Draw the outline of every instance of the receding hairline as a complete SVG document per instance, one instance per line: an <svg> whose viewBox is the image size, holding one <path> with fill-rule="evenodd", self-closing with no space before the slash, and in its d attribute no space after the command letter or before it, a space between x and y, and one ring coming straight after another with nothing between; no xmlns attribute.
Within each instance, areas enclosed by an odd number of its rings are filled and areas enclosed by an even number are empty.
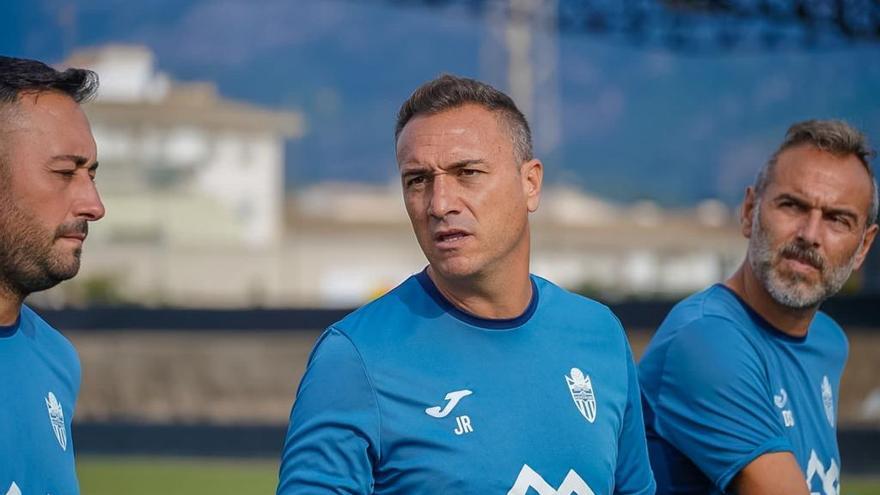
<svg viewBox="0 0 880 495"><path fill-rule="evenodd" d="M759 202L769 187L777 181L777 168L782 157L790 152L795 152L802 149L809 149L830 155L843 162L848 162L854 159L859 165L858 169L865 175L859 182L867 178L868 189L868 204L866 212L866 228L878 221L872 217L878 192L878 184L870 164L862 156L855 152L828 149L810 141L803 141L784 147L774 154L772 160L768 161L764 168L763 181L759 184L757 180L754 186ZM797 163L789 166L797 167ZM760 184L761 189L757 189Z"/></svg>
<svg viewBox="0 0 880 495"><path fill-rule="evenodd" d="M403 134L405 129L413 122L419 119L428 118L471 107L483 110L494 117L500 131L504 133L509 139L512 154L518 161L517 152L517 127L519 124L514 114L508 109L500 107L494 108L479 102L465 101L460 104L433 111L423 111L412 115L396 134L395 139L395 147L399 146L400 138ZM533 158L528 158L522 161L524 162Z"/></svg>

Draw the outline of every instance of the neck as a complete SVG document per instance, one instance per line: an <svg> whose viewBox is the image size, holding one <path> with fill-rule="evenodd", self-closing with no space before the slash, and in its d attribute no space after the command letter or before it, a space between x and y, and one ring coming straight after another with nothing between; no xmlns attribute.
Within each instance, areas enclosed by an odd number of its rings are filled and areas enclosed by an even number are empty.
<svg viewBox="0 0 880 495"><path fill-rule="evenodd" d="M474 276L457 279L445 277L432 267L428 266L427 273L441 294L456 307L477 317L489 319L504 319L515 318L524 313L532 298L532 287L527 264L518 269L510 269L494 276Z"/></svg>
<svg viewBox="0 0 880 495"><path fill-rule="evenodd" d="M724 284L738 295L756 312L776 328L786 334L791 336L800 338L806 336L809 326L818 310L818 306L800 309L784 306L775 300L753 273L747 259L734 274Z"/></svg>
<svg viewBox="0 0 880 495"><path fill-rule="evenodd" d="M14 324L20 312L23 301L24 298L7 289L5 285L0 280L0 326L8 326Z"/></svg>

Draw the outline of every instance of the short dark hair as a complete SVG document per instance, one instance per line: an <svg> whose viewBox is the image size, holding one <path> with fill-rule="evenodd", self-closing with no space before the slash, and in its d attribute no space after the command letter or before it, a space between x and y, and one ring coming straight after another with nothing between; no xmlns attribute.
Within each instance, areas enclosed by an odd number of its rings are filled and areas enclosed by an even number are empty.
<svg viewBox="0 0 880 495"><path fill-rule="evenodd" d="M403 104L398 112L395 133L396 142L402 130L411 119L422 114L431 115L469 104L475 104L497 113L507 127L512 137L515 158L521 163L533 159L531 132L525 117L509 96L488 84L473 79L447 74L442 75L420 86L412 94Z"/></svg>
<svg viewBox="0 0 880 495"><path fill-rule="evenodd" d="M35 93L55 91L67 95L79 104L93 97L99 85L97 73L85 69L69 68L63 71L59 71L41 62L34 60L0 56L0 105L18 102L19 96L23 93Z"/></svg>
<svg viewBox="0 0 880 495"><path fill-rule="evenodd" d="M854 156L862 163L870 178L872 189L872 196L867 213L868 217L866 224L870 225L876 222L878 211L878 186L871 165L870 161L876 154L871 148L865 135L860 131L843 120L808 120L793 124L788 130L783 142L759 172L755 180L754 187L755 193L759 196L763 193L770 180L770 176L781 154L788 149L804 144L810 144L818 149L840 157Z"/></svg>

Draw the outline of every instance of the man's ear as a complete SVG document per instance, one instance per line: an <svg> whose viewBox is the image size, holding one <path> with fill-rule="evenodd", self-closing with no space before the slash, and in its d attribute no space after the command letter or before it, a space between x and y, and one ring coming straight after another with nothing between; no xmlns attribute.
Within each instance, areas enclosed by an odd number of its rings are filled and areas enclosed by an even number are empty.
<svg viewBox="0 0 880 495"><path fill-rule="evenodd" d="M853 267L853 270L858 270L865 260L878 231L878 224L875 223L868 227L861 245L856 255Z"/></svg>
<svg viewBox="0 0 880 495"><path fill-rule="evenodd" d="M757 197L753 187L749 185L746 189L740 214L741 232L746 238L750 238L752 230L752 225L754 218L754 211L757 206Z"/></svg>
<svg viewBox="0 0 880 495"><path fill-rule="evenodd" d="M532 159L522 164L520 170L522 181L523 192L526 198L528 210L530 212L535 212L539 206L540 200L543 177L543 165L538 159Z"/></svg>

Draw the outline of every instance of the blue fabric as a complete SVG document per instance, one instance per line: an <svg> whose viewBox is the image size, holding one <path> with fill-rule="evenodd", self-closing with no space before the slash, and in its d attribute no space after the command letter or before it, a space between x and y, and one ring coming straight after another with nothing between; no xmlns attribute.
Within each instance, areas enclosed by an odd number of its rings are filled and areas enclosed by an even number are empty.
<svg viewBox="0 0 880 495"><path fill-rule="evenodd" d="M0 328L0 452L0 494L10 493L13 482L22 495L74 495L79 493L74 464L74 452L70 428L80 382L80 363L71 343L25 305L15 326Z"/></svg>
<svg viewBox="0 0 880 495"><path fill-rule="evenodd" d="M842 329L822 312L817 313L804 338L794 338L776 329L745 304L733 291L719 283L677 304L656 332L639 365L650 457L660 493L722 493L742 468L762 454L783 451L793 452L813 493L835 495L839 480L840 459L836 439L836 417L839 382L848 351L848 344Z"/></svg>
<svg viewBox="0 0 880 495"><path fill-rule="evenodd" d="M555 494L558 489L567 494L606 493L653 494L654 485L647 458L636 371L623 329L612 313L603 305L567 292L534 276L532 305L520 318L502 321L482 319L451 308L424 274L412 277L385 296L360 309L330 327L317 342L298 391L283 452L278 491L279 495L336 493L351 494ZM596 406L594 415L584 383L588 376Z"/></svg>

